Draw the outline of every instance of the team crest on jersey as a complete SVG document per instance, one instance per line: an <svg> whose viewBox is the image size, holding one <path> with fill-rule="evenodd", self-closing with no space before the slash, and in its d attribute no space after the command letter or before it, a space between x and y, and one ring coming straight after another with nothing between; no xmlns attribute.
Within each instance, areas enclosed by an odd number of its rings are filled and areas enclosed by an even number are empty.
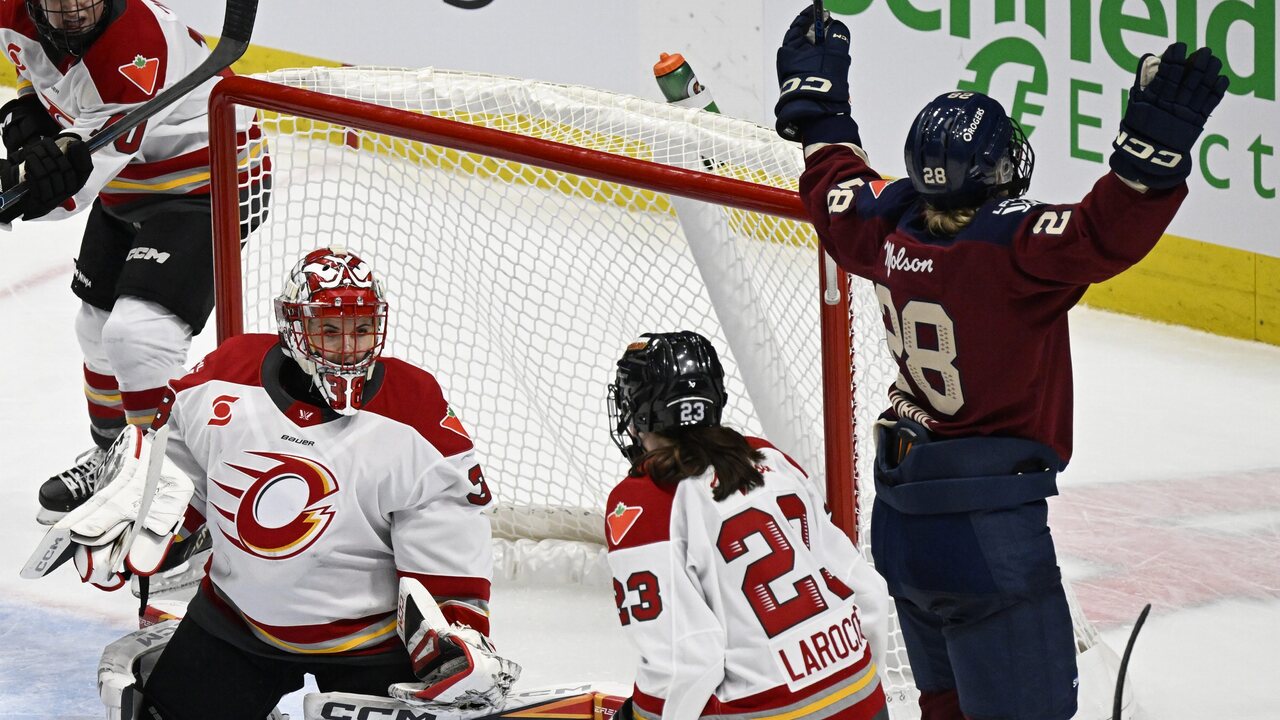
<svg viewBox="0 0 1280 720"><path fill-rule="evenodd" d="M892 181L882 180L876 180L868 183L866 185L874 197L878 199L882 193L884 189L890 185Z"/></svg>
<svg viewBox="0 0 1280 720"><path fill-rule="evenodd" d="M606 518L606 524L608 528L610 539L613 544L618 544L634 525L642 513L644 508L637 506L627 506L620 501L611 513Z"/></svg>
<svg viewBox="0 0 1280 720"><path fill-rule="evenodd" d="M159 63L159 58L146 58L139 54L129 63L119 66L120 73L133 84L149 96L154 93L158 79Z"/></svg>
<svg viewBox="0 0 1280 720"><path fill-rule="evenodd" d="M210 426L219 427L227 425L232 420L231 407L239 398L231 395L221 395L213 400L211 411L211 416L207 423Z"/></svg>
<svg viewBox="0 0 1280 720"><path fill-rule="evenodd" d="M285 559L299 554L316 542L330 524L335 511L327 500L339 488L331 471L317 462L300 456L273 452L249 452L248 454L272 461L276 464L262 471L227 463L230 468L254 479L249 489L241 489L210 479L216 486L235 499L235 507L225 508L211 501L210 505L226 520L231 523L231 527L222 526L223 533L234 546L253 556L270 560Z"/></svg>
<svg viewBox="0 0 1280 720"><path fill-rule="evenodd" d="M454 432L470 440L469 435L451 406L447 406L445 417L440 422L441 426Z"/></svg>

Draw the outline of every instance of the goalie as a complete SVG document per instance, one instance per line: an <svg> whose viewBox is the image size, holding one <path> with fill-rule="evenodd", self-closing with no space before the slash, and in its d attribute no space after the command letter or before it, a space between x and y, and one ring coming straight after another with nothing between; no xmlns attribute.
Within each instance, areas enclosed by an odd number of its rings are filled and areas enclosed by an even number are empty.
<svg viewBox="0 0 1280 720"><path fill-rule="evenodd" d="M469 437L430 373L381 354L386 336L387 301L368 263L342 249L319 249L298 262L275 304L280 336L246 335L227 340L185 377L170 383L151 434L127 432L113 450L102 475L107 481L87 503L65 516L50 534L69 531L82 577L106 589L120 586L123 569L145 574L156 570L174 534L207 522L214 550L207 576L126 714L167 719L265 718L283 695L303 687L304 674L314 675L320 690L390 696L437 713L499 707L521 668L496 654L487 638L492 539L485 509L491 498Z"/></svg>

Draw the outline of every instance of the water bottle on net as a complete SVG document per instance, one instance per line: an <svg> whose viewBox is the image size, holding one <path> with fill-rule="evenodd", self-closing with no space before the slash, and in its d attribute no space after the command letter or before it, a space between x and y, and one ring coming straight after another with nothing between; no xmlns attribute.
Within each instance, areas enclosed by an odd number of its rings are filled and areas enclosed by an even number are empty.
<svg viewBox="0 0 1280 720"><path fill-rule="evenodd" d="M654 74L659 87L669 104L681 107L702 109L714 113L720 112L706 87L698 80L688 62L678 53L661 53L659 62L654 65Z"/></svg>

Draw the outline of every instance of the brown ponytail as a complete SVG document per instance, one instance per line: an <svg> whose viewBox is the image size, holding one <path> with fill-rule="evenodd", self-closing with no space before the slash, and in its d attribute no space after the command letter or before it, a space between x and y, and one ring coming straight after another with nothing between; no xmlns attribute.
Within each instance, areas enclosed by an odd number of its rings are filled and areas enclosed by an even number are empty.
<svg viewBox="0 0 1280 720"><path fill-rule="evenodd" d="M714 468L718 480L712 494L715 501L722 501L732 493L748 491L763 484L763 478L756 465L764 460L764 454L751 447L743 436L730 427L718 426L695 426L656 433L672 443L647 452L633 466L632 475L648 474L658 485L673 485L683 480L701 475L710 467Z"/></svg>

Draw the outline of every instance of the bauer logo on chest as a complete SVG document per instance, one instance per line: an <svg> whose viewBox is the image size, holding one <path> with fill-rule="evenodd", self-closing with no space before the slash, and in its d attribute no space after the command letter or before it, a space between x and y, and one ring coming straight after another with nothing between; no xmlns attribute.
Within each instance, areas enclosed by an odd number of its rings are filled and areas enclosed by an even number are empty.
<svg viewBox="0 0 1280 720"><path fill-rule="evenodd" d="M246 454L267 461L263 467L253 467L227 462L222 466L236 472L236 477L221 481L211 476L210 482L220 490L221 497L210 496L210 504L220 517L215 518L219 528L232 545L253 556L269 560L280 560L298 555L316 542L330 525L336 513L333 496L339 488L332 472L322 464L302 456L273 452L250 452ZM247 487L238 480L248 480Z"/></svg>

